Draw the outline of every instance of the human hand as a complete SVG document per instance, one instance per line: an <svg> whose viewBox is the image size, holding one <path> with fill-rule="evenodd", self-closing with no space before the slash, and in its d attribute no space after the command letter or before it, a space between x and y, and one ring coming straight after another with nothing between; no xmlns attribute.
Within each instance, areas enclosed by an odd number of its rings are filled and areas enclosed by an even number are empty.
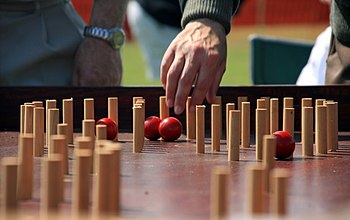
<svg viewBox="0 0 350 220"><path fill-rule="evenodd" d="M120 51L115 51L112 47L102 40L90 38L85 38L79 47L75 59L75 66L72 79L72 86L116 86L120 85L122 76L122 64L121 60Z"/></svg>
<svg viewBox="0 0 350 220"><path fill-rule="evenodd" d="M214 102L218 88L226 67L227 48L225 31L223 26L218 22L208 19L198 19L187 24L183 31L180 32L170 45L164 55L161 66L161 76L162 85L166 91L167 107L174 107L174 112L178 114L182 113L185 107L186 101L191 91L192 85L194 85L190 107L190 111L195 111L195 106L202 103L205 97L210 104Z"/></svg>

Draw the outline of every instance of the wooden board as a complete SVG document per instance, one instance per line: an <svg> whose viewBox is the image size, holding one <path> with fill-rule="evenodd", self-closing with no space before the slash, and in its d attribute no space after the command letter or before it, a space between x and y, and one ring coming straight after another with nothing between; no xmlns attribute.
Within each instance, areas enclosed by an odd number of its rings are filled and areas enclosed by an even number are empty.
<svg viewBox="0 0 350 220"><path fill-rule="evenodd" d="M195 155L195 142L187 142L184 134L177 142L146 141L144 150L140 153L132 153L132 135L128 133L121 133L119 138L122 148L121 165L121 216L151 219L208 219L210 215L210 181L211 169L218 165L229 166L231 174L230 178L229 213L232 218L247 216L246 179L246 169L249 164L255 163L255 148L240 149L240 161L228 162L225 142L221 141L221 152L210 153L210 139L206 139L206 154ZM288 216L293 218L300 217L324 217L336 215L346 216L349 212L343 208L349 207L350 201L350 136L342 134L340 140L339 150L324 156L316 156L305 159L301 158L301 145L297 143L294 159L286 161L276 161L276 167L288 168L291 174L288 195ZM33 200L20 203L19 207L20 211L27 211L33 216L37 216L39 212L40 178L40 158L34 158L34 196ZM17 132L0 132L0 158L7 156L17 156ZM61 213L69 215L71 208L71 175L67 175L65 183L65 201L61 206ZM265 195L267 203L270 195ZM69 163L71 169L72 159Z"/></svg>

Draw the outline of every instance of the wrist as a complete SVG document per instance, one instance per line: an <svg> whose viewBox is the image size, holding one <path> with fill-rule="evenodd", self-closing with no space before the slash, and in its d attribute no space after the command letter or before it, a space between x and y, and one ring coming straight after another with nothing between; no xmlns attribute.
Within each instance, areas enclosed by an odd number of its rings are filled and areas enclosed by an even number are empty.
<svg viewBox="0 0 350 220"><path fill-rule="evenodd" d="M88 38L92 38L96 39L101 40L109 44L112 48L116 50L121 48L123 46L125 39L125 34L122 28L115 27L110 29L92 26L86 26L84 30L84 36Z"/></svg>
<svg viewBox="0 0 350 220"><path fill-rule="evenodd" d="M233 5L238 3L235 1L221 1L201 0L200 5L197 0L187 0L184 8L182 20L182 28L192 21L206 18L217 22L221 24L224 28L227 35L230 31L231 25L231 17L233 13L235 7Z"/></svg>
<svg viewBox="0 0 350 220"><path fill-rule="evenodd" d="M185 26L194 24L192 25L198 24L203 25L209 27L216 32L220 32L225 35L226 35L225 28L222 24L214 20L206 18L201 18L199 19L193 20L189 22L189 23Z"/></svg>

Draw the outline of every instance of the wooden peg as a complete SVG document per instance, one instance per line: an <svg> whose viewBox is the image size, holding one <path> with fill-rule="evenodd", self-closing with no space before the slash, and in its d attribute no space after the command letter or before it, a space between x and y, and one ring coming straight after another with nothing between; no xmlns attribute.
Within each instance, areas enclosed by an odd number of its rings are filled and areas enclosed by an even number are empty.
<svg viewBox="0 0 350 220"><path fill-rule="evenodd" d="M191 112L190 109L191 97L189 97L187 98L186 107L186 130L187 134L186 139L189 140L194 140L196 137L196 130L195 126L196 122L196 116L195 112Z"/></svg>
<svg viewBox="0 0 350 220"><path fill-rule="evenodd" d="M197 154L201 154L205 153L205 106L203 105L197 105L196 108L196 152Z"/></svg>

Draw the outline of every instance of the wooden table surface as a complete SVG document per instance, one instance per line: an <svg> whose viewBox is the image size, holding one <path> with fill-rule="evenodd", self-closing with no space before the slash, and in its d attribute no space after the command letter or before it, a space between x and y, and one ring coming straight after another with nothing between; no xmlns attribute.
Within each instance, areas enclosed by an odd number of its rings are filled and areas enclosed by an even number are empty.
<svg viewBox="0 0 350 220"><path fill-rule="evenodd" d="M257 163L255 159L255 149L253 145L249 148L240 150L240 161L227 162L227 153L225 141L221 140L221 152L211 153L210 139L206 139L206 154L197 155L195 151L195 142L186 142L184 136L175 142L151 141L146 141L143 153L132 153L132 135L128 133L121 133L119 137L122 150L121 165L121 217L153 219L210 219L210 177L212 168L218 165L226 166L230 168L229 202L230 218L239 219L248 217L246 193L247 189L246 172L247 165ZM276 161L276 167L288 168L290 172L288 195L288 218L296 219L323 218L327 219L335 216L339 219L346 219L349 213L350 201L350 136L343 133L340 137L339 150L326 155L301 158L301 144L297 143L293 160ZM28 211L30 216L38 216L40 195L40 158L34 158L34 189L33 200L20 203L20 211ZM17 156L17 132L0 132L0 158L7 156ZM65 200L61 207L61 213L68 216L71 209L71 175L67 175L65 185ZM265 199L267 204L271 195L266 194ZM70 168L73 160L69 160Z"/></svg>
<svg viewBox="0 0 350 220"><path fill-rule="evenodd" d="M58 107L61 107L62 99L73 97L74 101L74 127L76 132L81 132L81 124L83 109L83 98L95 98L95 117L99 118L107 116L107 97L119 96L119 120L121 132L120 138L122 147L121 194L121 217L130 217L150 219L208 219L210 215L210 179L211 171L214 166L221 165L230 167L231 174L230 193L230 217L234 219L241 219L247 217L246 178L246 171L247 165L256 163L254 146L248 149L240 149L241 160L237 162L227 162L226 142L222 139L221 152L215 153L210 152L210 137L206 138L206 153L202 155L195 155L195 142L186 142L184 136L174 143L156 141L152 142L147 141L143 152L139 154L132 153L132 138L130 133L132 126L132 113L131 109L133 96L143 96L146 100L146 116L159 114L158 96L164 95L164 90L159 87L101 87L97 88L83 87L0 87L0 157L9 156L17 156L17 143L19 127L19 113L20 105L27 102L50 99L57 99ZM300 142L297 145L293 160L285 161L277 161L276 166L288 168L291 174L288 195L288 217L292 219L300 218L307 219L311 218L320 219L348 219L350 212L350 140L349 133L341 133L339 140L339 150L325 155L302 159ZM339 131L350 132L350 86L310 86L306 87L288 86L249 86L247 87L221 87L217 94L222 96L222 103L236 102L238 96L248 96L252 109L256 108L256 99L264 96L280 98L280 108L284 97L294 97L295 117L295 130L300 132L300 108L301 98L324 98L339 102ZM39 179L40 169L40 158L35 158L35 180L34 200L20 203L20 209L30 212L34 218L38 215L40 183ZM62 212L68 214L70 210L71 176L67 175L65 187L66 191L65 201L62 207ZM207 117L206 124L207 134L210 129L210 109L208 105L205 113ZM254 111L251 111L251 128L254 132ZM177 116L185 126L185 114ZM270 195L265 195L267 203Z"/></svg>

